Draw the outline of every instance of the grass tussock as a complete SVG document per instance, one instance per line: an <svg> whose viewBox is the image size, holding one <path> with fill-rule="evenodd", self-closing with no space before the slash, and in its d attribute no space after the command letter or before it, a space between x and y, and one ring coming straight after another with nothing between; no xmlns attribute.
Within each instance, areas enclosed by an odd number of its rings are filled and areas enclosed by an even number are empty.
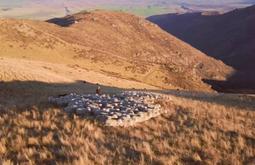
<svg viewBox="0 0 255 165"><path fill-rule="evenodd" d="M123 128L119 128L105 127L95 122L73 115L68 115L58 108L50 107L44 103L40 106L28 107L24 109L2 109L0 116L0 159L3 165L14 164L18 163L33 164L123 164L226 164L253 164L255 160L255 127L254 123L255 113L252 106L242 107L242 100L235 105L240 103L240 107L232 106L230 99L225 101L226 105L215 103L223 99L219 98L207 98L213 102L202 100L197 100L171 95L168 100L160 101L165 109L165 113L161 116L139 124L133 127Z"/></svg>

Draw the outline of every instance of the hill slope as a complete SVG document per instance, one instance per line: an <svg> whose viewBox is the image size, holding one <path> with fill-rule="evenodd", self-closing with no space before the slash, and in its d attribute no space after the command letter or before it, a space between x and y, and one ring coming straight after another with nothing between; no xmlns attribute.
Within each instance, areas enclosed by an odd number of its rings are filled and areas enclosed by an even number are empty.
<svg viewBox="0 0 255 165"><path fill-rule="evenodd" d="M72 65L113 76L126 79L130 79L141 82L161 88L175 88L201 90L210 90L209 86L202 82L202 79L211 79L224 80L233 70L221 62L208 57L199 51L195 49L165 32L155 25L141 18L131 15L118 12L95 11L91 13L79 13L72 16L50 20L46 22L36 21L5 19L0 20L0 56L16 58L24 58L30 60L42 61Z"/></svg>
<svg viewBox="0 0 255 165"><path fill-rule="evenodd" d="M15 164L19 163L28 164L75 164L79 165L94 164L139 164L238 164L242 164L253 165L255 161L254 157L255 149L255 129L254 125L255 111L255 97L242 95L221 94L185 92L181 91L177 92L175 90L167 92L170 100L164 100L162 105L165 107L166 113L158 117L131 127L126 128L118 127L106 127L81 116L67 114L61 109L53 107L47 104L47 96L54 94L60 94L64 92L72 92L78 89L82 92L95 87L88 85L79 86L79 84L73 83L48 83L28 81L16 81L10 82L0 83L0 113L1 134L0 147L0 162L3 161L7 164Z"/></svg>
<svg viewBox="0 0 255 165"><path fill-rule="evenodd" d="M46 22L21 20L1 20L0 29L0 130L0 164L80 164L182 164L254 164L255 142L254 112L255 106L255 100L254 96L171 90L158 91L165 93L166 98L159 101L165 113L158 117L131 127L106 127L85 117L67 113L61 109L49 104L48 97L74 92L81 93L94 93L98 83L106 85L101 89L105 93L116 93L125 88L182 88L200 90L211 90L208 86L201 81L202 78L215 78L222 79L233 70L220 62L206 56L202 53L161 30L153 24L133 16L119 13L95 12L56 19L47 22L65 23L66 28ZM77 80L87 80L82 82ZM112 88L117 86L122 88Z"/></svg>
<svg viewBox="0 0 255 165"><path fill-rule="evenodd" d="M250 76L251 77L255 77L254 71L255 67L254 63L255 57L254 53L255 49L255 5L247 8L234 10L234 11L221 15L208 16L201 13L190 13L181 15L171 14L162 15L150 17L148 19L153 22L157 24L162 28L172 34L202 51L207 54L218 59L223 60L227 64L231 66L240 71L240 73L231 79L238 80L244 82L240 84L244 84L249 82L252 84ZM244 77L247 81L243 81ZM253 79L253 85L255 80Z"/></svg>
<svg viewBox="0 0 255 165"><path fill-rule="evenodd" d="M154 86L139 82L115 77L110 75L107 75L82 68L75 66L76 65L69 66L61 64L56 64L45 62L30 60L23 59L5 58L0 58L0 66L1 70L0 75L0 79L8 82L17 80L22 81L31 80L36 81L40 81L50 83L61 82L66 83L70 83L74 82L78 80L85 80L88 82L96 84L96 83L123 88L128 88L130 89L134 87L141 89L145 88L150 89L159 89ZM85 86L85 83L81 81L78 81L80 86ZM86 92L95 92L92 90L86 89Z"/></svg>
<svg viewBox="0 0 255 165"><path fill-rule="evenodd" d="M148 19L157 24L164 29L174 35L191 44L200 50L212 56L223 60L228 64L235 67L236 69L247 70L253 69L255 67L251 61L254 61L255 57L253 53L255 48L255 31L254 33L255 25L255 6L253 6L248 8L236 10L222 15L206 16L201 13L194 13L179 15L173 15L171 14L167 15L155 16L148 18Z"/></svg>

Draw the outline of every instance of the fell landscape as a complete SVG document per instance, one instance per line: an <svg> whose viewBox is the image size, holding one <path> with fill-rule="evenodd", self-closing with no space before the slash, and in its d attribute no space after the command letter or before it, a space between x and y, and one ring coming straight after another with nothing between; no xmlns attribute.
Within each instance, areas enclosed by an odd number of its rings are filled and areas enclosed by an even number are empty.
<svg viewBox="0 0 255 165"><path fill-rule="evenodd" d="M210 15L210 13L205 13L201 12L181 14L182 15L174 14L168 14L148 17L148 19L155 23L173 35L190 44L208 55L221 60L226 64L236 69L237 73L230 77L228 84L218 82L221 90L228 88L231 92L237 91L242 92L255 93L254 81L255 83L254 74L254 68L255 66L253 62L255 60L254 51L255 46L254 37L255 6L251 6L246 8L233 10L233 11L223 14Z"/></svg>
<svg viewBox="0 0 255 165"><path fill-rule="evenodd" d="M48 19L49 14L43 14L45 21L36 16L37 20L18 17L5 17L0 19L0 164L75 164L79 165L96 164L229 164L246 164L251 165L255 163L255 96L247 91L242 94L237 90L229 93L218 91L211 82L226 82L239 72L238 68L215 56L211 57L194 47L162 29L157 25L140 16L121 11L117 11L97 9L88 11L83 10L79 12L60 16L56 14ZM111 7L128 4L133 5L137 3L124 1L120 2L111 1L105 4ZM220 8L228 6L253 3L251 2L225 2ZM215 1L209 4L215 7L221 3ZM147 5L155 5L154 1L147 1ZM58 2L53 0L50 6L54 6ZM160 2L162 6L169 4L164 1ZM13 5L5 1L6 6ZM203 4L203 11L208 4ZM32 1L24 1L25 5ZM199 3L194 1L193 7ZM141 0L140 4L146 3Z"/></svg>

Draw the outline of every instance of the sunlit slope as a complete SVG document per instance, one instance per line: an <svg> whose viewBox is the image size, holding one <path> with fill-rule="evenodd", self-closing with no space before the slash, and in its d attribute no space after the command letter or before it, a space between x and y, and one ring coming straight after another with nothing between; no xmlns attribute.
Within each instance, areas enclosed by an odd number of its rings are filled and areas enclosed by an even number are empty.
<svg viewBox="0 0 255 165"><path fill-rule="evenodd" d="M75 65L82 68L119 78L130 79L141 82L161 88L173 88L203 90L210 90L209 86L202 82L202 79L225 79L233 70L221 62L207 56L183 42L168 34L155 25L141 18L132 15L119 12L96 11L89 13L79 13L68 17L50 20L49 22L7 19L0 20L0 49L0 56L11 58L18 58L55 63L59 63L65 65ZM63 25L63 22L65 26L59 26L59 24Z"/></svg>

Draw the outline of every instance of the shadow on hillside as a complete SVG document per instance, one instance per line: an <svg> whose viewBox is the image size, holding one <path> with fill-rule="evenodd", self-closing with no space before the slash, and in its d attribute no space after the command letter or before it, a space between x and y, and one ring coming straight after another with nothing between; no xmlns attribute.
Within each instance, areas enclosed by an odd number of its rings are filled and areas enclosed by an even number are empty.
<svg viewBox="0 0 255 165"><path fill-rule="evenodd" d="M76 14L75 15L68 15L64 17L58 18L54 18L47 20L46 21L46 22L55 24L62 27L67 27L71 26L71 25L76 23L80 21L81 19L82 21L82 18L78 18L78 16L76 16ZM86 15L84 14L89 14L89 12L85 11L80 11L82 12L78 13L77 14L81 14Z"/></svg>
<svg viewBox="0 0 255 165"><path fill-rule="evenodd" d="M74 16L65 16L67 17L59 18L54 18L46 21L46 22L55 24L62 27L68 27L72 25L73 24L75 24L76 20Z"/></svg>
<svg viewBox="0 0 255 165"><path fill-rule="evenodd" d="M234 93L251 94L255 94L255 74L251 72L237 72L234 74L225 81L211 80L202 80L206 83L212 86L213 89L219 92L230 93Z"/></svg>
<svg viewBox="0 0 255 165"><path fill-rule="evenodd" d="M48 97L62 95L72 93L81 93L86 94L90 93L95 93L97 88L98 84L91 83L82 81L78 81L71 83L49 83L34 81L14 81L10 82L0 82L0 109L1 105L7 107L12 107L15 109L26 109L33 106L37 107L41 110L47 109L50 105L48 103ZM166 90L162 91L158 90L157 90L151 92L155 92L162 93L178 97L192 99L192 100L213 103L230 107L243 108L250 108L255 109L255 97L251 96L243 95L221 94L214 93L192 92L188 91ZM118 88L107 86L100 85L102 92L107 93L114 93L123 91L128 89ZM130 90L135 90L134 88Z"/></svg>
<svg viewBox="0 0 255 165"><path fill-rule="evenodd" d="M39 107L47 105L48 97L51 96L55 96L67 94L72 93L95 93L96 91L97 86L100 85L100 86L103 92L110 93L114 93L119 92L124 89L122 89L108 86L105 86L98 84L95 84L83 81L78 81L71 83L50 83L35 81L13 81L9 82L0 82L0 105L4 106L13 107L22 107L22 108L34 106Z"/></svg>
<svg viewBox="0 0 255 165"><path fill-rule="evenodd" d="M217 81L205 80L205 82L213 86L214 89L220 92L255 94L255 83L254 62L255 58L254 53L253 39L255 26L251 17L255 10L255 6L241 10L237 10L221 15L214 15L212 16L204 15L199 12L195 13L177 14L166 14L151 16L146 19L156 24L164 30L201 51L210 56L219 60L221 60L226 64L236 69L237 73L232 76L226 81Z"/></svg>

